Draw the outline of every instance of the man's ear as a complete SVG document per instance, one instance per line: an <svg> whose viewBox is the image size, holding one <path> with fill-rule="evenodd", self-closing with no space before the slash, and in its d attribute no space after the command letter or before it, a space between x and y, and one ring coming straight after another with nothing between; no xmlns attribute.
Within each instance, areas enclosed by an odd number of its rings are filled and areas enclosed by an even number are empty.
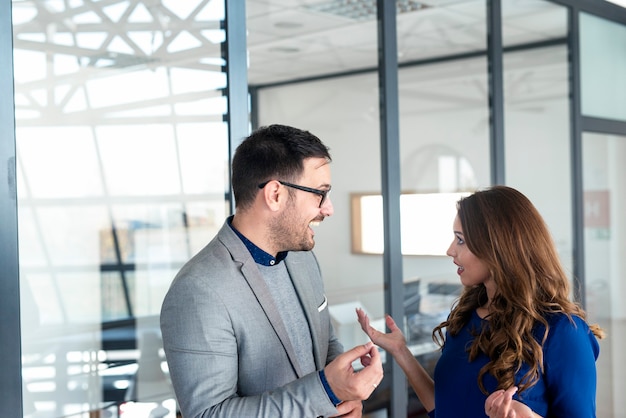
<svg viewBox="0 0 626 418"><path fill-rule="evenodd" d="M286 198L284 189L278 181L273 180L267 183L263 190L263 195L264 201L270 210L275 211L279 210L284 202L282 201Z"/></svg>

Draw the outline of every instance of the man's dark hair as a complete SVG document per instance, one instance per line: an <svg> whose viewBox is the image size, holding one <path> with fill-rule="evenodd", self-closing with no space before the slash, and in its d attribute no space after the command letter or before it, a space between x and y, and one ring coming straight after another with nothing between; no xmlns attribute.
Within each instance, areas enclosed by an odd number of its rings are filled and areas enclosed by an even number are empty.
<svg viewBox="0 0 626 418"><path fill-rule="evenodd" d="M237 209L243 209L251 205L259 191L259 184L272 180L281 180L291 182L298 180L303 172L303 160L310 158L324 158L331 161L328 147L323 144L319 138L309 132L285 125L275 124L259 128L246 138L236 149L232 164L232 186Z"/></svg>

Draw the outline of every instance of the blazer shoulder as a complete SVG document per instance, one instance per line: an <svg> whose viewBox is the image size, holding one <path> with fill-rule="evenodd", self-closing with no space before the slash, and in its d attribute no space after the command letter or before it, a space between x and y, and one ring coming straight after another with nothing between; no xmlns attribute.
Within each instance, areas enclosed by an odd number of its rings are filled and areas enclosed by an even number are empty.
<svg viewBox="0 0 626 418"><path fill-rule="evenodd" d="M225 221L223 226L215 237L204 247L183 265L176 275L171 286L175 286L180 281L188 282L201 281L206 284L209 282L216 282L215 284L222 282L224 277L231 276L239 274L242 265L252 260L250 255L245 246L232 230Z"/></svg>

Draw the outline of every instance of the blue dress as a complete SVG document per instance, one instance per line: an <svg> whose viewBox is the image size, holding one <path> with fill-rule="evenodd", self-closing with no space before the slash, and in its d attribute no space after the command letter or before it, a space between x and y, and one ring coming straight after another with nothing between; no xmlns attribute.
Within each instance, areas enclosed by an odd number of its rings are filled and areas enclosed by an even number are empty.
<svg viewBox="0 0 626 418"><path fill-rule="evenodd" d="M563 314L554 314L547 318L550 329L544 348L544 362L545 370L537 384L520 394L515 394L513 398L526 404L536 413L544 417L575 418L586 418L595 417L596 401L596 371L595 362L599 353L598 341L585 322L578 317L573 316L574 324ZM435 393L435 410L428 413L431 418L485 417L484 404L487 396L480 391L477 381L478 372L488 361L487 355L481 354L473 361L469 363L467 350L473 339L471 330L479 330L484 326L488 326L489 321L481 319L475 311L469 321L455 337L446 333L446 340L440 357L434 371ZM487 391L491 393L497 389L497 382L493 376L486 374L483 381ZM534 334L539 341L543 335L544 327L539 325ZM528 369L526 365L516 376L518 381Z"/></svg>

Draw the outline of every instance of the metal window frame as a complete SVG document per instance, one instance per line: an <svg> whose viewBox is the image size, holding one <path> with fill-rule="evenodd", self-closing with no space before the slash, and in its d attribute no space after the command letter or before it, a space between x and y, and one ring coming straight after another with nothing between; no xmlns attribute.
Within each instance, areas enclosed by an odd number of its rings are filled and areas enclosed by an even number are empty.
<svg viewBox="0 0 626 418"><path fill-rule="evenodd" d="M16 172L15 117L13 60L12 5L11 0L0 0L0 92L0 127L0 177L0 245L0 318L0 356L3 366L0 378L0 417L23 417L21 352L19 271Z"/></svg>
<svg viewBox="0 0 626 418"><path fill-rule="evenodd" d="M501 0L486 0L487 12L487 57L488 67L487 71L488 81L488 103L490 118L490 135L491 181L492 185L505 184L505 153L504 120L503 65L502 15L502 9Z"/></svg>
<svg viewBox="0 0 626 418"><path fill-rule="evenodd" d="M229 151L228 184L231 184L232 158L237 147L250 132L248 88L247 63L246 16L245 1L237 0L225 0L225 24L226 40L223 53L226 60L227 86L225 93L227 97L227 110L226 119L228 123ZM229 204L230 214L234 214L235 208L234 196L230 187L225 197Z"/></svg>
<svg viewBox="0 0 626 418"><path fill-rule="evenodd" d="M381 168L381 183L383 206L384 251L383 256L384 290L384 301L385 311L395 318L404 318L403 293L403 268L401 246L401 227L400 204L401 182L400 165L399 111L397 40L396 17L396 3L385 0L377 0L378 44L378 68ZM408 398L406 378L398 363L389 359L386 369L387 378L390 379L390 394L388 416L396 418L406 417Z"/></svg>
<svg viewBox="0 0 626 418"><path fill-rule="evenodd" d="M582 161L581 99L580 84L579 23L579 17L578 8L568 7L568 28L567 37L569 62L570 100L570 142L572 214L572 232L573 244L572 249L573 261L573 297L585 308L585 286L584 273L585 269L584 250L584 233L583 229L584 215L583 206Z"/></svg>

